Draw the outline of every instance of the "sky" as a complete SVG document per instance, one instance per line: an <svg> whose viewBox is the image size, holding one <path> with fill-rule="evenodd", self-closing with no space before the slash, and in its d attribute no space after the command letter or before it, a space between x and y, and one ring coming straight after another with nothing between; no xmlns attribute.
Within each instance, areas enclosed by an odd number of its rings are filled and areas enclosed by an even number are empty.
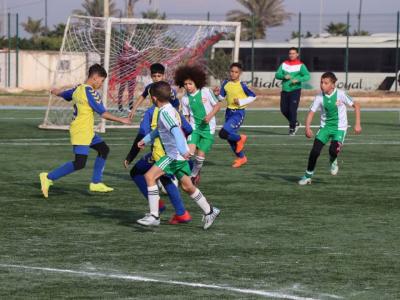
<svg viewBox="0 0 400 300"><path fill-rule="evenodd" d="M355 15L358 12L360 0L284 0L284 4L287 11L295 14L291 21L281 28L285 35L290 34L290 32L297 22L297 16L298 12L302 12L305 31L308 27L313 31L318 31L321 26L320 22L326 25L326 23L333 20L345 21L345 15L347 11ZM151 5L149 5L150 0L140 0L135 7L136 12L146 11L149 8L157 8L161 11L166 13L168 18L206 19L207 12L210 12L212 20L223 20L226 12L232 9L240 9L241 7L236 0L151 0ZM367 15L364 20L368 30L376 28L381 32L386 32L393 31L391 23L396 21L395 12L400 11L400 0L362 0L362 12ZM0 8L7 6L10 13L19 13L20 19L23 23L30 16L35 19L44 18L44 7L45 0L0 0ZM49 27L61 22L65 23L68 17L74 9L81 8L82 0L47 0L48 6L48 21ZM127 0L115 0L119 8L124 8ZM322 21L319 17L322 2L323 16ZM377 14L390 14L394 17L380 16ZM279 28L272 30L279 32Z"/></svg>

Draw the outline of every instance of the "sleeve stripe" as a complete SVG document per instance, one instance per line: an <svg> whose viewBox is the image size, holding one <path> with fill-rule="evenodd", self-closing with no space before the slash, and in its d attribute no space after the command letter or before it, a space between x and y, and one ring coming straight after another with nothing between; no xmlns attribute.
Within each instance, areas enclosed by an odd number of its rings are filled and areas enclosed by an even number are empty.
<svg viewBox="0 0 400 300"><path fill-rule="evenodd" d="M163 117L166 121L170 127L177 126L177 124L176 124L168 113L163 111L162 113Z"/></svg>

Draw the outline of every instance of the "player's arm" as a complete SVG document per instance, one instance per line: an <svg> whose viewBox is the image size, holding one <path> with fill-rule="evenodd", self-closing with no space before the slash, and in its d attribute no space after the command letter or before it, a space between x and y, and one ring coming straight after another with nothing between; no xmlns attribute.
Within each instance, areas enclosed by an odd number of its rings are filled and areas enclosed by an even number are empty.
<svg viewBox="0 0 400 300"><path fill-rule="evenodd" d="M235 103L240 106L244 106L249 104L256 100L256 96L254 92L250 90L246 84L242 82L241 83L243 90L247 96L247 98L241 99L239 99L235 100Z"/></svg>
<svg viewBox="0 0 400 300"><path fill-rule="evenodd" d="M297 80L300 82L305 82L310 80L310 74L307 68L303 63L300 69L300 76L298 76Z"/></svg>
<svg viewBox="0 0 400 300"><path fill-rule="evenodd" d="M146 98L142 96L144 95L139 96L134 103L130 113L129 113L128 117L131 119L133 119L137 111L137 110L141 104L142 104L145 99Z"/></svg>
<svg viewBox="0 0 400 300"><path fill-rule="evenodd" d="M355 134L360 134L362 130L361 125L361 108L359 103L354 101L353 106L355 113L355 121L354 130Z"/></svg>
<svg viewBox="0 0 400 300"><path fill-rule="evenodd" d="M96 102L100 100L100 97L92 88L88 87L84 90L86 91L86 95L89 104L92 109L103 118L110 121L113 121L128 125L131 124L131 119L127 118L123 118L115 116L111 113L107 112L104 106L101 102Z"/></svg>
<svg viewBox="0 0 400 300"><path fill-rule="evenodd" d="M308 138L312 138L313 134L313 133L311 129L312 120L313 120L315 112L310 110L306 118L305 133L306 137Z"/></svg>
<svg viewBox="0 0 400 300"><path fill-rule="evenodd" d="M221 108L220 100L219 102L211 90L208 91L208 96L211 104L213 107L212 111L208 114L206 116L204 119L204 123L205 122L208 124L214 116L218 113Z"/></svg>
<svg viewBox="0 0 400 300"><path fill-rule="evenodd" d="M225 87L228 82L227 80L224 80L219 89L219 94L218 99L221 101L225 100L226 96L226 92Z"/></svg>
<svg viewBox="0 0 400 300"><path fill-rule="evenodd" d="M136 157L140 151L141 150L138 146L138 144L144 137L144 135L139 133L136 137L132 145L130 150L125 159L124 164L124 166L126 169L129 165Z"/></svg>
<svg viewBox="0 0 400 300"><path fill-rule="evenodd" d="M155 129L148 134L142 139L137 144L140 149L142 149L147 145L153 143L156 137L157 138L159 135L159 133L157 129Z"/></svg>
<svg viewBox="0 0 400 300"><path fill-rule="evenodd" d="M290 75L289 74L285 74L284 70L283 72L282 64L281 64L278 69L276 73L275 74L275 78L279 80L283 80L287 79L286 80L290 79Z"/></svg>
<svg viewBox="0 0 400 300"><path fill-rule="evenodd" d="M187 95L183 96L181 100L182 114L189 123L190 121L190 110L188 97L186 96Z"/></svg>
<svg viewBox="0 0 400 300"><path fill-rule="evenodd" d="M62 98L67 101L71 101L72 99L73 93L75 92L76 88L75 86L74 88L65 90L66 89L61 89L55 88L50 90L50 93L57 96Z"/></svg>
<svg viewBox="0 0 400 300"><path fill-rule="evenodd" d="M182 131L179 127L175 126L176 127L172 127L170 130L174 137L176 142L177 148L179 152L185 159L189 159L190 155L190 152L189 154L187 143Z"/></svg>

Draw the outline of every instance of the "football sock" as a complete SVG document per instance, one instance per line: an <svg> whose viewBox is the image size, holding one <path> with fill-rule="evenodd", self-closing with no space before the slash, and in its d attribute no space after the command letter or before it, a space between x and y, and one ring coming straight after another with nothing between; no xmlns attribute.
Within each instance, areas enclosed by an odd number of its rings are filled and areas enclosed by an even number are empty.
<svg viewBox="0 0 400 300"><path fill-rule="evenodd" d="M314 172L312 171L310 171L306 170L305 175L306 178L311 178L312 177Z"/></svg>
<svg viewBox="0 0 400 300"><path fill-rule="evenodd" d="M195 159L194 164L191 175L193 177L197 176L202 167L205 160L205 158L200 156L196 156Z"/></svg>
<svg viewBox="0 0 400 300"><path fill-rule="evenodd" d="M160 200L158 186L156 185L152 186L150 186L146 189L148 189L148 197L150 212L153 216L158 217L159 217L159 198Z"/></svg>
<svg viewBox="0 0 400 300"><path fill-rule="evenodd" d="M211 207L204 196L199 189L196 188L195 192L192 194L190 196L203 211L205 214L209 214L211 211Z"/></svg>
<svg viewBox="0 0 400 300"><path fill-rule="evenodd" d="M94 166L92 179L92 183L97 183L102 182L102 177L106 161L105 159L97 155Z"/></svg>
<svg viewBox="0 0 400 300"><path fill-rule="evenodd" d="M56 180L69 174L75 171L74 167L73 162L67 162L67 163L50 172L47 177L51 180Z"/></svg>
<svg viewBox="0 0 400 300"><path fill-rule="evenodd" d="M185 208L180 193L178 189L172 181L172 180L168 178L168 180L161 179L161 181L164 186L164 187L175 210L176 215L183 215L185 212Z"/></svg>
<svg viewBox="0 0 400 300"><path fill-rule="evenodd" d="M313 172L315 168L317 160L319 156L324 145L322 142L317 139L315 139L314 142L313 147L310 152L309 157L307 170L311 172Z"/></svg>

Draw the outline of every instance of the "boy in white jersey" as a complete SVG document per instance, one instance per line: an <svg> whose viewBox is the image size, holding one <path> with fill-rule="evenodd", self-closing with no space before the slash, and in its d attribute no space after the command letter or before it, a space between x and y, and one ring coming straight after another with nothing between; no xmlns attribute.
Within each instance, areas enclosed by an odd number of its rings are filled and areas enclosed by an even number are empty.
<svg viewBox="0 0 400 300"><path fill-rule="evenodd" d="M153 131L137 144L139 148L144 148L146 144L150 144L156 137L160 137L161 142L165 149L166 155L157 161L149 171L145 175L145 179L147 184L150 213L146 214L144 218L137 220L138 223L145 226L157 226L160 224L159 211L159 192L156 180L164 174L174 175L180 182L183 190L186 191L202 210L204 214L203 219L204 224L203 228L208 229L212 224L221 211L217 208L211 206L201 192L193 184L190 177L191 172L188 162L190 156L189 149L181 129L179 119L179 114L169 102L171 88L168 83L162 81L153 84L150 91L152 100L159 108L159 117L157 125L157 129Z"/></svg>
<svg viewBox="0 0 400 300"><path fill-rule="evenodd" d="M192 133L188 138L188 145L191 156L196 154L191 175L193 184L198 185L200 178L200 171L204 163L206 154L209 152L214 142L214 136L216 125L216 121L215 116L220 109L220 104L214 94L210 89L205 87L206 81L206 75L200 66L190 66L186 65L177 69L175 73L175 82L180 88L184 87L186 92L181 101L182 109L182 113L189 122L193 129Z"/></svg>
<svg viewBox="0 0 400 300"><path fill-rule="evenodd" d="M321 77L320 85L322 93L316 96L306 119L306 126L305 133L307 138L310 138L314 135L311 129L311 125L314 115L317 110L321 110L321 125L314 141L314 144L309 156L308 166L304 176L297 182L301 185L311 184L311 178L313 175L317 160L324 145L331 139L331 144L329 149L330 159L330 171L332 175L337 175L339 168L338 169L337 157L342 147L348 126L346 105L354 108L355 112L355 124L354 128L355 134L361 134L360 113L360 105L352 100L344 91L336 89L335 84L337 79L334 73L330 72L326 72Z"/></svg>

